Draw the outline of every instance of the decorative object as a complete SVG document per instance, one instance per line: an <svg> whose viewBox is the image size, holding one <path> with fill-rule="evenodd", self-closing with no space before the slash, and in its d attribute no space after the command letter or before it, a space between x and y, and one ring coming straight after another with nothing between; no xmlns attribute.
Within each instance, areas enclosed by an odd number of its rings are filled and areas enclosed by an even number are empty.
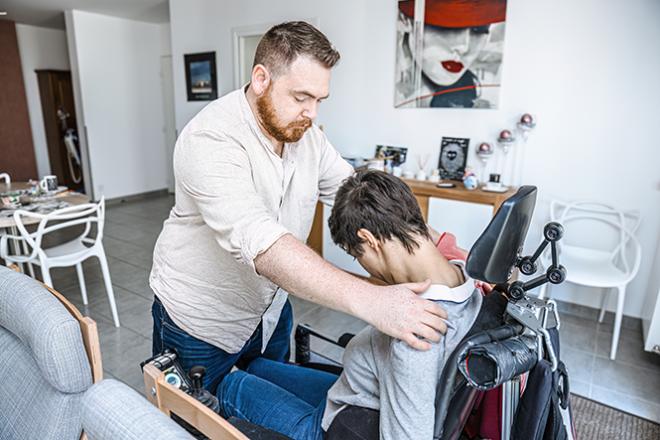
<svg viewBox="0 0 660 440"><path fill-rule="evenodd" d="M424 177L420 179L419 177L415 177L419 180L425 180L426 178L426 168L430 156L427 154L425 155L418 155L417 158L418 172L417 170L416 176L420 176L423 175Z"/></svg>
<svg viewBox="0 0 660 440"><path fill-rule="evenodd" d="M384 170L389 173L392 173L393 168L398 166L399 167L406 162L407 154L407 148L403 147L399 147L382 145L376 145L375 158L379 159L384 161Z"/></svg>
<svg viewBox="0 0 660 440"><path fill-rule="evenodd" d="M479 184L479 182L476 176L472 170L468 168L467 170L466 168L465 174L463 179L463 183L466 189L470 190L474 190L478 188Z"/></svg>
<svg viewBox="0 0 660 440"><path fill-rule="evenodd" d="M437 169L433 169L431 173L428 180L433 183L437 183L440 181L440 177L439 170Z"/></svg>
<svg viewBox="0 0 660 440"><path fill-rule="evenodd" d="M482 188L484 191L501 193L502 192L506 192L508 189L508 187L503 185L500 181L500 174L494 173L490 175L489 180Z"/></svg>
<svg viewBox="0 0 660 440"><path fill-rule="evenodd" d="M440 171L440 177L443 179L458 180L462 180L467 161L467 155L469 143L469 139L463 138L443 137L441 143L439 162L438 167Z"/></svg>
<svg viewBox="0 0 660 440"><path fill-rule="evenodd" d="M398 0L398 11L396 45L395 88L394 108L421 108L425 107L456 108L498 108L506 19L506 0L484 0L476 1L454 0L425 0L423 7L416 0Z"/></svg>
<svg viewBox="0 0 660 440"><path fill-rule="evenodd" d="M488 161L491 159L494 153L494 150L491 144L487 142L481 142L479 146L476 151L477 156L478 156L482 163L482 181L485 181L486 174Z"/></svg>
<svg viewBox="0 0 660 440"><path fill-rule="evenodd" d="M204 52L206 53L184 54L184 61L186 81L187 101L209 101L217 98L217 84L216 71L215 52Z"/></svg>
<svg viewBox="0 0 660 440"><path fill-rule="evenodd" d="M530 134L536 126L535 118L530 113L524 113L520 118L516 125L520 140L516 148L512 173L513 180L512 181L515 186L520 186L522 182L522 177L524 158L526 148L525 146Z"/></svg>

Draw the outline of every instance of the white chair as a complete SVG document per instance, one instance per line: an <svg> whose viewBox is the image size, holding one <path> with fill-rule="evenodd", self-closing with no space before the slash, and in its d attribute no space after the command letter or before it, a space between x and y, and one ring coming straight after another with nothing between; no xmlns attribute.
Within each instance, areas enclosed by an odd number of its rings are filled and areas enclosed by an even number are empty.
<svg viewBox="0 0 660 440"><path fill-rule="evenodd" d="M107 259L102 243L105 209L104 198L98 203L91 203L63 208L47 214L41 214L20 210L14 212L14 217L20 236L6 235L0 238L0 256L8 262L21 263L32 263L40 266L44 283L53 288L50 272L50 268L75 266L80 286L83 303L88 304L86 288L82 266L82 262L91 257L97 257L101 267L104 282L115 326L120 327ZM67 228L74 227L80 225L85 225L84 232L74 239L63 244L47 248L42 248L42 242L44 235ZM9 254L7 243L8 239L15 239L25 242L31 251L28 255ZM27 231L22 220L23 217L39 218L39 223L36 231L32 233ZM96 223L97 231L95 238L90 236L92 224Z"/></svg>
<svg viewBox="0 0 660 440"><path fill-rule="evenodd" d="M641 261L641 246L634 235L640 223L640 215L638 211L622 211L602 203L590 201L579 201L569 203L553 200L550 209L551 220L561 223L566 228L568 238L571 224L582 223L582 229L576 229L586 235L590 229L594 232L600 223L616 235L612 241L613 247L608 249L606 245L608 237L600 237L596 246L592 247L561 242L559 248L561 264L566 267L567 273L566 281L581 285L605 289L601 301L599 323L603 320L608 297L611 291L617 292L617 302L610 356L613 361L616 357L627 284L637 275ZM550 263L549 252L543 254L543 263L547 268ZM548 285L543 285L538 296L544 299Z"/></svg>
<svg viewBox="0 0 660 440"><path fill-rule="evenodd" d="M0 173L0 180L4 180L4 183L8 184L11 183L11 179L9 174L7 173Z"/></svg>

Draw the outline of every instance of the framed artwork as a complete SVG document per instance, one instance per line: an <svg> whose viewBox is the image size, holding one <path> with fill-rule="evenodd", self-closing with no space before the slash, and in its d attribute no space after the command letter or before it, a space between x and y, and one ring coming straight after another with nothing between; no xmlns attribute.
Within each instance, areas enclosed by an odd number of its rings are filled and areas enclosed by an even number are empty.
<svg viewBox="0 0 660 440"><path fill-rule="evenodd" d="M398 12L397 25L394 107L399 108L498 108L505 30L507 0L398 0L397 5Z"/></svg>
<svg viewBox="0 0 660 440"><path fill-rule="evenodd" d="M441 143L439 162L438 167L441 178L451 180L462 180L464 176L468 153L469 139L465 138L443 137Z"/></svg>
<svg viewBox="0 0 660 440"><path fill-rule="evenodd" d="M216 69L215 52L204 52L206 53L184 54L184 61L186 81L187 101L209 101L217 98L217 84Z"/></svg>

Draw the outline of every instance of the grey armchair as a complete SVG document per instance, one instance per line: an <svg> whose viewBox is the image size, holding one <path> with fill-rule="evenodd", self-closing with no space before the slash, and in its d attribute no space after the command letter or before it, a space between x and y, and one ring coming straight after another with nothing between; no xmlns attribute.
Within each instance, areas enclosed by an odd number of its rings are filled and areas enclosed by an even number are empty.
<svg viewBox="0 0 660 440"><path fill-rule="evenodd" d="M4 379L0 392L0 439L19 440L30 439L76 440L86 436L93 440L138 439L192 439L190 435L129 387L115 380L101 380L102 370L95 323L90 318L84 318L65 298L31 278L0 265L0 373Z"/></svg>
<svg viewBox="0 0 660 440"><path fill-rule="evenodd" d="M24 275L0 266L0 372L4 379L0 391L0 439L79 439L81 434L81 401L83 394L92 384L91 368L84 347L79 324L54 296L38 282Z"/></svg>

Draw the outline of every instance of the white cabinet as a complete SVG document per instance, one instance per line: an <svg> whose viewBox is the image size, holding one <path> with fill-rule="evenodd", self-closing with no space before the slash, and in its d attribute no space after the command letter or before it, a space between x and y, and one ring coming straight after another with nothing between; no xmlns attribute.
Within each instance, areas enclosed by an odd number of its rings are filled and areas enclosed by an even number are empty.
<svg viewBox="0 0 660 440"><path fill-rule="evenodd" d="M369 276L367 272L361 267L357 261L338 246L333 243L328 225L328 219L331 212L331 208L327 206L323 206L323 257L332 264L342 269L352 273L365 276Z"/></svg>
<svg viewBox="0 0 660 440"><path fill-rule="evenodd" d="M429 225L440 232L450 232L456 236L458 245L464 249L469 250L480 235L489 223L492 218L493 212L493 207L489 205L479 204L431 197L429 200L428 219Z"/></svg>

